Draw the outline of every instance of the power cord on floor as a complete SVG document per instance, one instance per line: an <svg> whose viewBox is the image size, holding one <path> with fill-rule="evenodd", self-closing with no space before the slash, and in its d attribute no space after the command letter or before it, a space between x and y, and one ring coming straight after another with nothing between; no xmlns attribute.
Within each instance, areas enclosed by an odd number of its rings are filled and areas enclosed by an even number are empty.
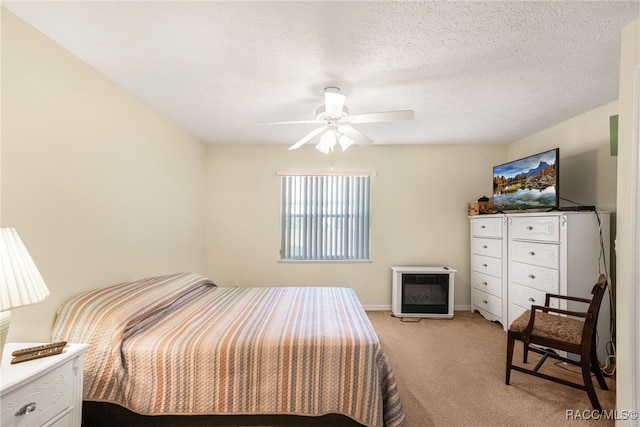
<svg viewBox="0 0 640 427"><path fill-rule="evenodd" d="M582 373L580 370L574 369L569 368L566 362L560 361L555 361L554 365L566 371L573 373L577 375L581 375ZM607 376L606 375L603 370L603 375ZM591 373L591 377L595 374Z"/></svg>
<svg viewBox="0 0 640 427"><path fill-rule="evenodd" d="M609 377L614 375L616 370L616 351L614 341L607 342L607 352L608 356L606 357L604 365L601 368L602 374Z"/></svg>

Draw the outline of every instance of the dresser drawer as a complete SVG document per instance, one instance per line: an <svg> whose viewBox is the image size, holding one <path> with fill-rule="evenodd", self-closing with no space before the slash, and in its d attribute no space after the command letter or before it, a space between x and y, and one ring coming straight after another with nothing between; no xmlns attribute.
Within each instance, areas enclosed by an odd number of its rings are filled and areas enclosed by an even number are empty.
<svg viewBox="0 0 640 427"><path fill-rule="evenodd" d="M497 297L481 291L477 289L472 290L473 305L477 307L499 317L502 317L502 299Z"/></svg>
<svg viewBox="0 0 640 427"><path fill-rule="evenodd" d="M53 370L26 383L18 389L9 392L1 396L1 423L2 427L36 426L42 425L70 407L73 402L73 392L72 387L74 380L72 373L72 364L68 362Z"/></svg>
<svg viewBox="0 0 640 427"><path fill-rule="evenodd" d="M560 217L556 216L548 217L512 217L509 228L510 237L513 239L537 240L539 241L558 242L560 237Z"/></svg>
<svg viewBox="0 0 640 427"><path fill-rule="evenodd" d="M510 290L512 294L510 300L511 302L529 310L532 305L537 305L544 306L545 300L546 292L536 289L531 288L513 283L511 283Z"/></svg>
<svg viewBox="0 0 640 427"><path fill-rule="evenodd" d="M559 245L555 244L536 243L516 241L511 241L510 255L512 261L520 262L544 267L551 268L559 268L559 260L560 252Z"/></svg>
<svg viewBox="0 0 640 427"><path fill-rule="evenodd" d="M473 255L471 258L471 264L472 270L478 272L491 275L497 277L502 277L502 259L478 255Z"/></svg>
<svg viewBox="0 0 640 427"><path fill-rule="evenodd" d="M473 238L471 244L472 253L482 255L500 258L502 257L502 245L503 241L498 239L477 238Z"/></svg>
<svg viewBox="0 0 640 427"><path fill-rule="evenodd" d="M488 293L497 297L502 297L502 279L500 278L472 271L471 274L471 284L472 288L480 290Z"/></svg>
<svg viewBox="0 0 640 427"><path fill-rule="evenodd" d="M493 218L479 218L471 220L471 232L472 236L487 237L495 237L499 238L502 237L502 229L503 217L495 217Z"/></svg>
<svg viewBox="0 0 640 427"><path fill-rule="evenodd" d="M60 417L55 420L53 420L53 423L46 427L73 427L73 425L71 417L71 412L72 408L68 408L67 412L60 415L58 416Z"/></svg>
<svg viewBox="0 0 640 427"><path fill-rule="evenodd" d="M559 272L557 269L553 269L515 262L511 263L510 278L511 281L523 285L548 293L559 294Z"/></svg>

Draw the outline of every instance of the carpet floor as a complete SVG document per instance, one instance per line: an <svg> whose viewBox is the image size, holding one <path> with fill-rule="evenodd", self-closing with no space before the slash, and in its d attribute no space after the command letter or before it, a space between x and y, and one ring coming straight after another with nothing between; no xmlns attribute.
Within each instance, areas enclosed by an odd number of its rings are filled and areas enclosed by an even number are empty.
<svg viewBox="0 0 640 427"><path fill-rule="evenodd" d="M448 426L596 426L613 426L615 421L609 419L615 406L615 379L605 378L610 391L600 390L594 379L597 394L606 416L594 415L586 392L512 370L510 385L505 385L506 333L499 324L490 322L477 313L457 312L452 320L424 319L418 321L405 321L391 316L390 311L367 312L390 360L397 381L407 420L407 427ZM559 363L549 358L540 371L560 375L574 382L581 382L581 375L576 366ZM513 363L522 363L522 345L517 342ZM528 365L534 366L540 356L530 352Z"/></svg>

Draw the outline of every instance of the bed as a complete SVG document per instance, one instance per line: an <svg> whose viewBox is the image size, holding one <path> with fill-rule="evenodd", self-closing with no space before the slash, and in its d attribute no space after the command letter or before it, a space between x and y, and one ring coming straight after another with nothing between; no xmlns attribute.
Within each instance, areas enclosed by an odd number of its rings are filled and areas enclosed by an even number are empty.
<svg viewBox="0 0 640 427"><path fill-rule="evenodd" d="M210 279L191 273L180 273L124 283L83 293L66 302L59 310L52 329L52 340L90 343L84 366L84 401L115 403L135 413L145 415L270 415L322 416L328 414L341 414L365 426L404 426L405 418L392 369L368 318L352 289L332 287L218 287Z"/></svg>

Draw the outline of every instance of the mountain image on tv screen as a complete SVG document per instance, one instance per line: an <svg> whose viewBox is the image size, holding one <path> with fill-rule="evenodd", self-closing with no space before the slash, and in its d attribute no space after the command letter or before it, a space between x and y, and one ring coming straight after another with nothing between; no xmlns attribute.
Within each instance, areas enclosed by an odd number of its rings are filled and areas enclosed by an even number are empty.
<svg viewBox="0 0 640 427"><path fill-rule="evenodd" d="M493 196L494 210L519 210L539 208L553 208L558 206L558 196L557 192L558 170L557 165L558 149L545 152L493 167Z"/></svg>

